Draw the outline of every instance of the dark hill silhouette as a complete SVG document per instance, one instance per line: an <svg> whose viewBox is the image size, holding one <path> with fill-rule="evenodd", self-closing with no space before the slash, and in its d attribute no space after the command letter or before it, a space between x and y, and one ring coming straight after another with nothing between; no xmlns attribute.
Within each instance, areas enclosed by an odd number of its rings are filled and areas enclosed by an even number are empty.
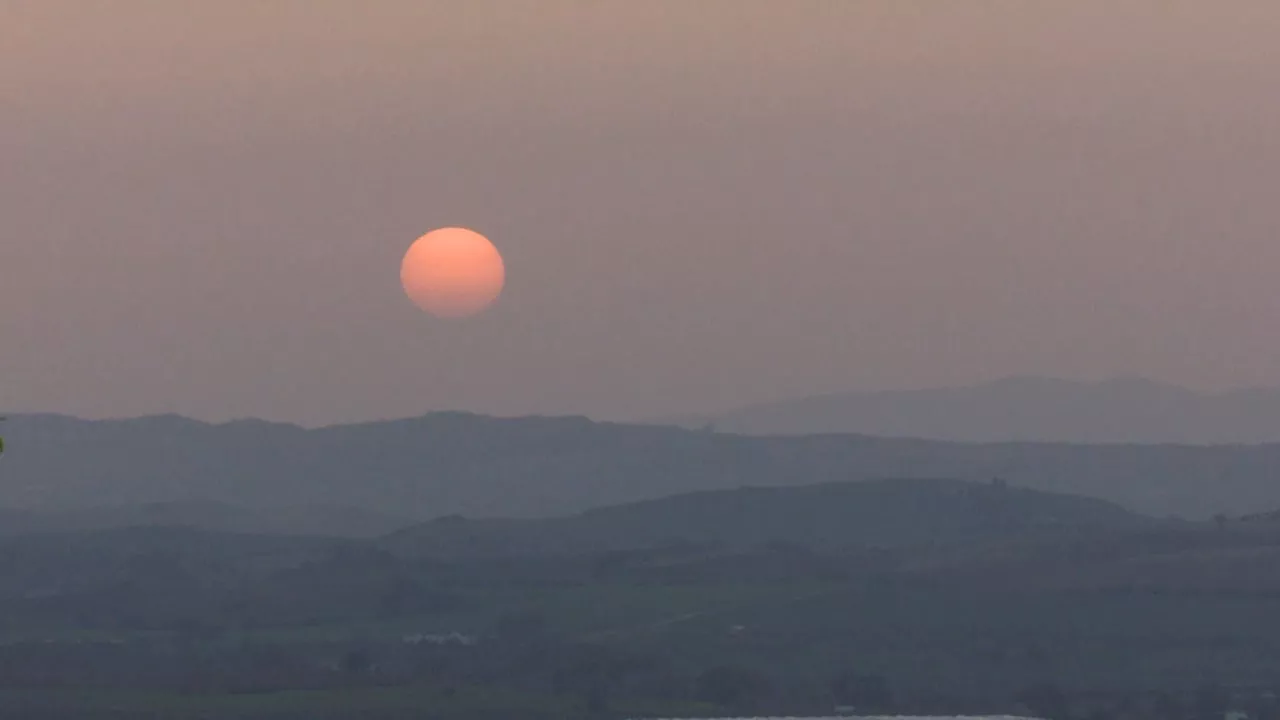
<svg viewBox="0 0 1280 720"><path fill-rule="evenodd" d="M382 541L383 546L403 553L450 557L469 555L536 555L579 554L666 547L704 548L717 551L753 549L777 544L826 551L873 547L901 548L1082 533L1089 534L1143 526L1157 522L1102 500L986 484L947 480L908 479L824 484L790 488L749 488L695 493L592 510L569 517L533 520L468 520L460 517L444 518L395 533Z"/></svg>
<svg viewBox="0 0 1280 720"><path fill-rule="evenodd" d="M1011 443L984 445L846 435L754 437L654 426L599 423L582 418L496 418L458 413L440 413L410 419L309 429L254 421L213 424L169 416L90 422L61 416L11 416L5 431L9 446L0 468L0 508L63 511L199 500L253 510L314 506L345 507L419 521L452 514L474 517L547 517L694 491L915 477L946 477L983 482L998 476L1017 486L1097 497L1146 514L1207 518L1218 512L1236 516L1280 507L1280 485L1273 476L1280 463L1280 446L1162 446Z"/></svg>
<svg viewBox="0 0 1280 720"><path fill-rule="evenodd" d="M600 568L649 568L662 577L704 580L726 574L737 578L785 577L788 567L799 578L832 571L838 576L867 571L935 582L939 588L977 587L1014 590L1280 593L1280 526L1267 515L1233 519L1224 524L1151 518L1091 498L983 483L938 479L906 479L826 484L788 488L751 488L693 493L602 508L556 519L491 519L441 518L376 540L379 547L405 559L459 560L576 558L595 561Z"/></svg>
<svg viewBox="0 0 1280 720"><path fill-rule="evenodd" d="M1280 442L1280 389L1248 389L1216 394L1202 393L1143 379L1122 379L1093 383L1034 377L1017 377L969 387L831 394L751 406L722 413L674 419L670 423L692 428L711 424L721 431L763 435L850 433L972 442L1028 441L1090 443L1174 443L1195 444Z"/></svg>

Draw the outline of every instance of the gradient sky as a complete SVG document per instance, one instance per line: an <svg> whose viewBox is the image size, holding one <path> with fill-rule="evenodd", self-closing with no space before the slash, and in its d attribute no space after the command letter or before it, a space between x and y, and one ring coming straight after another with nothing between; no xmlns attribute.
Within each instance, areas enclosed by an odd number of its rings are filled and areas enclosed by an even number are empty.
<svg viewBox="0 0 1280 720"><path fill-rule="evenodd" d="M391 1L0 0L0 409L114 417L171 411L211 420L253 416L311 424L412 415L443 409L639 418L829 391L971 383L1025 372L1086 379L1135 374L1201 388L1280 384L1280 4L1270 0L863 2L832 0ZM466 225L487 234L507 257L508 290L493 311L467 322L442 323L415 309L398 286L399 258L418 234L442 225Z"/></svg>

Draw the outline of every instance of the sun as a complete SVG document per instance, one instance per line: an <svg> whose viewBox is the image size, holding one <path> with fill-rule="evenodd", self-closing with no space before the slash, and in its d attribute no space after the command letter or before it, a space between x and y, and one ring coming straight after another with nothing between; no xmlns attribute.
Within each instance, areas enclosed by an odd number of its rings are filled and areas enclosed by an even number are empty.
<svg viewBox="0 0 1280 720"><path fill-rule="evenodd" d="M488 308L497 300L505 285L505 264L496 247L484 236L472 230L459 227L447 227L431 231L418 238L404 255L401 266L401 282L407 296L422 310L441 318L462 318L478 314Z"/></svg>

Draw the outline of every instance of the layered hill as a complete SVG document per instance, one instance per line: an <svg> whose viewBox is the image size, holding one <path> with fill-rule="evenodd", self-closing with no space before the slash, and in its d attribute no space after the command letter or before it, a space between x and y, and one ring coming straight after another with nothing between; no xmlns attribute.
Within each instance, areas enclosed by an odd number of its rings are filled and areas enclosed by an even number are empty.
<svg viewBox="0 0 1280 720"><path fill-rule="evenodd" d="M444 557L477 556L566 555L662 548L735 552L771 546L791 546L824 553L873 548L891 549L957 545L992 540L1007 542L1037 538L1087 536L1148 526L1157 522L1105 501L1005 486L938 479L906 479L823 484L790 488L748 488L694 493L597 509L566 517L545 519L486 519L444 518L394 533L379 544L402 553Z"/></svg>
<svg viewBox="0 0 1280 720"><path fill-rule="evenodd" d="M311 429L255 421L209 424L172 416L90 422L61 416L11 416L6 428L7 452L0 464L0 508L63 511L199 500L253 510L322 506L349 508L418 521L459 513L468 517L547 517L689 492L899 478L947 477L984 482L998 477L1020 487L1098 497L1142 513L1207 518L1216 513L1245 514L1280 507L1280 485L1274 481L1274 469L1280 466L1280 446L1077 445L1038 443L970 444L846 435L757 437L667 427L593 422L584 418L498 418L444 412L416 418Z"/></svg>
<svg viewBox="0 0 1280 720"><path fill-rule="evenodd" d="M863 577L868 574L940 581L944 587L1068 590L1111 589L1263 593L1280 592L1280 525L1270 513L1220 522L1174 521L1143 516L1106 501L1003 485L940 479L902 479L697 492L600 508L553 518L440 518L365 540L321 532L293 537L199 527L198 518L165 517L163 527L134 515L135 527L11 530L0 537L0 553L6 560L0 587L12 597L142 579L162 585L195 582L213 587L250 581L266 572L311 568L280 583L318 582L338 571L386 585L413 568L484 567L509 579L592 569L650 580L656 577L682 582Z"/></svg>
<svg viewBox="0 0 1280 720"><path fill-rule="evenodd" d="M176 500L127 505L61 509L0 511L0 535L63 533L137 527L177 527L242 534L316 536L359 538L377 537L416 523L411 519L359 508L321 505L303 505L269 508L248 508L223 502L195 500Z"/></svg>
<svg viewBox="0 0 1280 720"><path fill-rule="evenodd" d="M210 682L225 683L240 695L260 696L264 667L311 668L307 673L267 676L291 690L330 677L355 646L399 673L426 666L430 683L446 671L508 683L554 681L566 654L593 647L589 660L647 658L635 666L689 677L745 659L778 683L842 673L851 644L902 692L960 692L984 684L989 694L1006 695L1048 676L1069 687L1107 689L1120 678L1136 687L1189 687L1230 667L1225 683L1275 677L1274 593L1280 592L1280 528L1269 513L1223 523L1153 520L1104 501L985 482L905 479L698 492L544 519L480 520L445 518L373 540L269 536L154 527L0 537L0 625L9 683L115 684L135 689L140 671L147 685L205 698ZM407 636L478 638L478 645L409 646ZM352 692L350 675L342 672L343 692ZM400 682L423 676L387 674Z"/></svg>
<svg viewBox="0 0 1280 720"><path fill-rule="evenodd" d="M971 442L1175 443L1196 444L1280 442L1280 390L1263 388L1209 394L1143 379L1120 379L1094 383L1035 377L1014 377L976 386L899 391L837 393L755 405L720 413L670 419L670 423L692 428L714 425L720 431L762 435L847 433Z"/></svg>

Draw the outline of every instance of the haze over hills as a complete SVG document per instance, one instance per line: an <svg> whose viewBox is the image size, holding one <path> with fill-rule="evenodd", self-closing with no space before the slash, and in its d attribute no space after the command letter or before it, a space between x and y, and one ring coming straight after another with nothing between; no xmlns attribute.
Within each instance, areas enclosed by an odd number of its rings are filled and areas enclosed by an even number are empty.
<svg viewBox="0 0 1280 720"><path fill-rule="evenodd" d="M1260 388L1210 394L1143 379L1117 379L1095 383L1026 376L965 387L832 394L754 405L721 413L670 419L664 422L694 428L712 425L719 431L760 435L785 435L826 433L848 433L972 442L1166 443L1199 444L1280 442L1280 389Z"/></svg>
<svg viewBox="0 0 1280 720"><path fill-rule="evenodd" d="M948 583L977 583L987 588L1198 591L1280 593L1280 524L1273 513L1221 524L1151 518L1093 498L985 483L940 479L891 479L782 488L748 488L690 493L545 519L489 519L441 518L376 539L375 545L403 559L446 561L539 560L594 561L599 572L646 569L669 578L708 577L728 571L745 577L829 572L890 572L902 577L932 577ZM821 558L842 558L834 566Z"/></svg>
<svg viewBox="0 0 1280 720"><path fill-rule="evenodd" d="M814 678L840 677L850 643L857 642L858 658L892 681L895 703L926 702L942 687L941 705L978 685L993 709L1047 677L1090 697L1117 687L1186 689L1223 666L1244 668L1223 681L1273 677L1277 664L1265 650L1280 638L1273 603L1280 586L1280 529L1275 522L1192 523L1144 518L1107 502L986 482L900 479L691 493L548 519L439 519L375 540L279 537L166 527L0 536L0 658L8 669L2 689L33 685L47 693L27 702L63 713L0 712L5 717L335 717L327 706L354 693L360 704L345 717L368 717L368 707L394 689L413 689L399 717L421 717L423 703L451 709L470 692L488 695L518 689L525 704L534 690L581 698L593 686L575 682L606 662L626 667L628 683L610 693L614 704L651 696L672 704L701 699L701 675L748 660L755 686L803 689ZM781 716L786 713L703 712L653 712L653 717ZM225 695L235 703L223 713L175 712ZM115 712L93 716L75 705L108 696ZM819 713L832 706L825 685L809 689ZM509 711L459 716L471 720L529 715ZM364 658L377 661L377 675L365 679Z"/></svg>
<svg viewBox="0 0 1280 720"><path fill-rule="evenodd" d="M323 506L355 509L412 521L457 514L473 517L545 517L694 491L897 478L947 477L985 482L997 476L1017 486L1097 497L1142 513L1207 518L1215 513L1246 514L1280 509L1280 487L1273 475L1280 462L1280 446L1170 446L1009 443L984 445L846 435L757 437L653 426L600 423L573 417L496 418L458 413L437 413L416 418L311 429L251 420L214 425L174 416L90 422L62 416L11 416L6 428L8 450L0 468L0 507L52 511L194 501L221 503L251 510Z"/></svg>
<svg viewBox="0 0 1280 720"><path fill-rule="evenodd" d="M372 538L412 525L414 520L360 508L319 505L300 505L270 508L249 508L222 502L198 500L175 500L126 505L109 505L81 508L47 509L43 511L0 510L0 535L61 533L147 526L192 528L201 530L251 534Z"/></svg>
<svg viewBox="0 0 1280 720"><path fill-rule="evenodd" d="M738 552L779 544L823 551L843 551L859 548L925 547L935 543L951 544L998 539L1004 541L1079 532L1099 534L1118 529L1133 529L1157 522L1102 500L997 485L940 479L891 479L875 481L832 483L786 488L749 488L699 492L596 509L565 517L520 520L444 518L396 532L380 542L385 547L410 554L437 556L583 554L651 548L703 548Z"/></svg>

